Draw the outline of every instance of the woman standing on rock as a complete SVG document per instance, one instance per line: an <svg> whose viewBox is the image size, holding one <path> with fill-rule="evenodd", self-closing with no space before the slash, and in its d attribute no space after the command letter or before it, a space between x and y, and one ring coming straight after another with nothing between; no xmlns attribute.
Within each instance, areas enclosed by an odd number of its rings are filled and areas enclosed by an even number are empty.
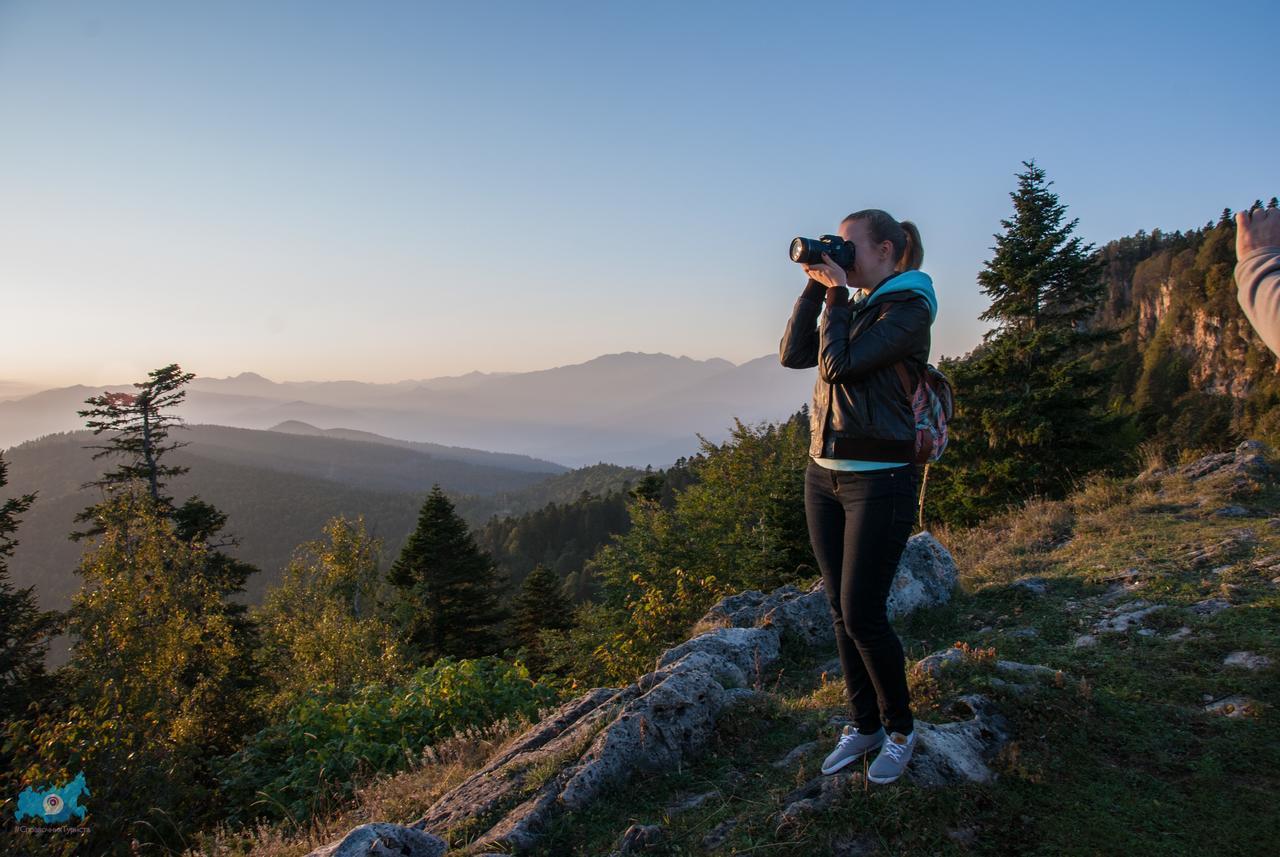
<svg viewBox="0 0 1280 857"><path fill-rule="evenodd" d="M916 744L902 644L888 621L886 606L890 586L914 523L919 467L913 463L916 426L910 392L930 358L930 328L938 309L930 277L918 270L924 254L918 228L876 208L853 212L840 223L839 236L856 247L852 267L844 270L823 253L824 263L803 266L810 279L796 303L778 349L782 366L799 369L818 366L810 417L811 441L805 476L805 510L810 539L824 581L853 720L823 764L823 773L833 773L876 747L881 750L867 772L873 783L893 782L905 769ZM847 288L861 290L858 299L850 303ZM826 312L815 330L815 322L825 303Z"/></svg>

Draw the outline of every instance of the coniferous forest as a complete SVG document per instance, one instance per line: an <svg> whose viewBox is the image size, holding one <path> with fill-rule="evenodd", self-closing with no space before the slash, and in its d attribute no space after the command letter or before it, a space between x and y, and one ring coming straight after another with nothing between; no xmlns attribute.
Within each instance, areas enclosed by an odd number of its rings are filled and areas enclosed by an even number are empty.
<svg viewBox="0 0 1280 857"><path fill-rule="evenodd" d="M6 562L38 495L6 496L8 461L0 459L0 793L11 801L31 782L66 782L83 770L94 800L91 839L40 842L41 853L181 853L206 832L264 824L303 829L379 776L405 770L454 736L505 720L530 719L584 689L633 681L667 648L685 639L709 606L725 594L812 582L817 576L804 517L803 476L809 442L808 405L776 424L734 424L730 437L618 491L592 494L470 527L438 484L423 500L404 545L390 563L360 516L334 518L295 550L280 583L252 608L234 600L260 570L235 558L237 522L200 497L171 498L165 485L182 470L165 464L165 455L181 445L181 428L170 415L191 375L172 363L135 385L138 393L95 396L80 413L99 438L100 499L79 516L79 590L66 614L40 610L33 591L12 586ZM1247 436L1280 445L1280 392L1276 359L1254 334L1236 302L1233 277L1235 229L1229 209L1186 231L1137 233L1096 247L1081 240L1077 221L1042 167L1027 160L1012 179L1009 213L994 227L994 249L977 276L993 329L969 354L938 362L955 387L956 407L947 454L928 470L921 513L925 529L962 531L1031 501L1064 497L1095 474L1134 475L1232 447ZM67 666L46 672L42 655L52 636L65 630L75 640Z"/></svg>

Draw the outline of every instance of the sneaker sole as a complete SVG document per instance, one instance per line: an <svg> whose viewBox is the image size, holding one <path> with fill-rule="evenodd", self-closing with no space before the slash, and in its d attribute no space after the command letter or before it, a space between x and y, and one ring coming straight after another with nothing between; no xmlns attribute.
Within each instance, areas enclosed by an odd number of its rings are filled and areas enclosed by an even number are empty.
<svg viewBox="0 0 1280 857"><path fill-rule="evenodd" d="M901 775L897 775L890 778L881 778L873 777L868 773L867 780L873 783L880 784L888 784L900 779Z"/></svg>
<svg viewBox="0 0 1280 857"><path fill-rule="evenodd" d="M854 761L859 760L868 753L879 748L883 745L883 739L874 745L867 748L859 753L845 758L830 768L821 768L821 773L825 775L835 773Z"/></svg>

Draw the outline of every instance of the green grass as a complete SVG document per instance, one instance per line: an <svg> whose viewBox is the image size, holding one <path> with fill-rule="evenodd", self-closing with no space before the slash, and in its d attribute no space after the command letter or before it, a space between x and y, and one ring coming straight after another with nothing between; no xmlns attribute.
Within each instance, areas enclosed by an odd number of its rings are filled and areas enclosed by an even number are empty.
<svg viewBox="0 0 1280 857"><path fill-rule="evenodd" d="M1225 669L1221 660L1231 651L1248 650L1280 661L1280 589L1269 581L1279 573L1252 566L1255 559L1280 554L1280 529L1267 522L1280 513L1280 494L1273 483L1232 488L1171 478L1143 485L1094 478L1064 502L1039 501L972 531L939 533L961 566L961 588L950 605L919 612L896 623L911 662L959 641L1009 660L1047 665L1064 671L1062 683L1046 681L1021 697L992 684L993 667L982 658L943 670L937 679L910 673L916 718L936 723L957 717L949 703L958 694L978 690L993 697L1014 726L1015 738L995 762L996 782L926 790L905 782L878 787L855 784L831 810L780 830L773 820L787 793L812 776L837 736L830 717L846 713L840 684L820 681L817 668L835 652L786 652L780 673L764 682L769 696L728 712L707 752L674 771L640 772L623 788L605 795L588 811L564 815L547 831L538 855L608 854L630 823L665 824L669 842L658 854L703 855L702 837L728 818L739 822L717 854L807 855L832 853L833 844L856 833L878 844L882 854L1132 854L1275 853L1280 837L1280 731L1276 724L1280 667L1252 671ZM1072 646L1104 609L1136 598L1167 605L1142 622L1160 635L1106 634L1092 649ZM1263 704L1259 715L1234 719L1203 712L1203 695L1220 698L1238 692ZM1146 584L1107 603L1098 600L1125 569L1136 568ZM669 818L664 809L682 796L715 789L720 794L697 808ZM816 739L820 747L787 770L771 766L795 746ZM1234 606L1203 617L1187 609L1198 600L1225 596ZM1029 574L1045 578L1050 592L1040 597L1013 584ZM1214 509L1240 504L1258 513L1244 518L1214 518ZM1230 540L1214 556L1196 562L1195 551ZM1186 624L1191 637L1171 641L1163 635ZM1011 636L1019 628L1035 628L1038 637Z"/></svg>

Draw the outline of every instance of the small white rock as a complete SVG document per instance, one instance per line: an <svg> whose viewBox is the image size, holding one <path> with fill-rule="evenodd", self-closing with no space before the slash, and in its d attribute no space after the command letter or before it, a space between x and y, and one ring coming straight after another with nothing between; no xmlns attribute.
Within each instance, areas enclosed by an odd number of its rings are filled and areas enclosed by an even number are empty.
<svg viewBox="0 0 1280 857"><path fill-rule="evenodd" d="M1226 656L1223 662L1224 666L1240 667L1251 670L1261 669L1270 666L1272 662L1271 658L1246 651L1235 651Z"/></svg>

